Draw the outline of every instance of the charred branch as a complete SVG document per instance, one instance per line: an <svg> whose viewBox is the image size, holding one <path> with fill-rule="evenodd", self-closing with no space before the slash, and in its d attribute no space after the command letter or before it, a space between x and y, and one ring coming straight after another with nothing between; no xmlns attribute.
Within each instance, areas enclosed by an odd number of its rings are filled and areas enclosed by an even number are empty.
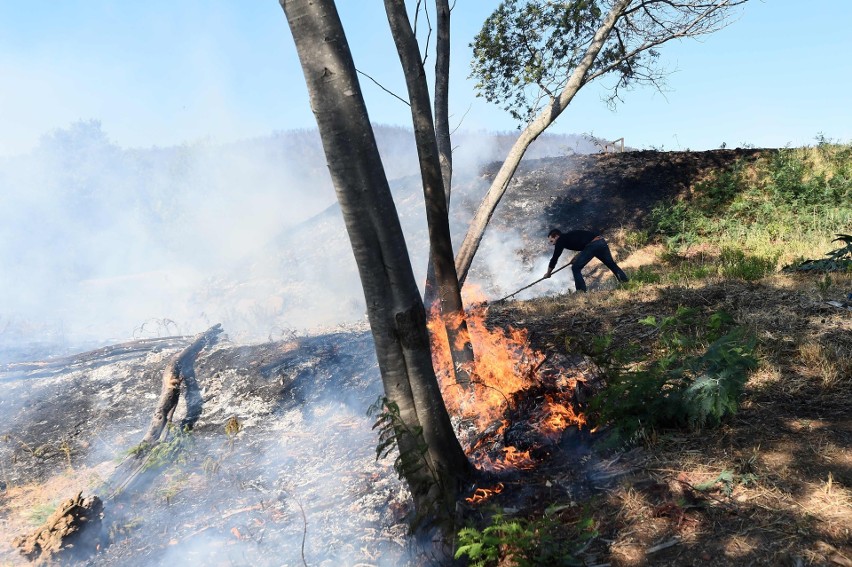
<svg viewBox="0 0 852 567"><path fill-rule="evenodd" d="M149 445L160 440L165 429L166 423L170 421L178 402L180 391L180 386L189 375L194 384L194 362L198 354L205 346L214 344L222 330L221 325L217 324L206 331L196 336L191 344L171 359L163 375L161 394L149 428L142 442Z"/></svg>
<svg viewBox="0 0 852 567"><path fill-rule="evenodd" d="M199 352L206 346L214 344L222 330L221 325L217 324L206 331L196 336L188 346L171 358L163 374L161 394L148 430L142 442L118 465L108 485L115 487L110 497L114 499L127 490L145 469L148 468L152 449L164 439L168 431L166 426L173 416L179 397L181 383L186 382L188 390L193 390L192 394L187 394L187 416L182 425L189 428L200 415L200 395L194 373L194 362Z"/></svg>

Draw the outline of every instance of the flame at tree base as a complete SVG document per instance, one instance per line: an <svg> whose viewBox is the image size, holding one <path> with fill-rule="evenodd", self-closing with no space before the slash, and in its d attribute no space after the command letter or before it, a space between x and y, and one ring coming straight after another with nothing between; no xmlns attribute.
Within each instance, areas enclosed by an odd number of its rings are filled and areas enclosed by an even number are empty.
<svg viewBox="0 0 852 567"><path fill-rule="evenodd" d="M509 422L506 414L511 410L544 442L556 444L565 428L584 425L585 419L572 408L571 401L577 379L568 376L562 371L548 374L549 392L541 396L535 395L534 403L519 403L529 393L540 390L542 378L540 371L547 357L531 348L526 329L488 329L485 324L487 309L480 296L476 304L467 297L470 290L465 287L465 299L468 306L465 315L469 336L475 355L473 369L467 369L471 378L470 386L465 387L456 382L446 330L447 325L459 326L460 321L442 318L438 308L433 309L428 325L432 342L432 359L445 402L456 426L456 432L467 454L480 469L497 472L533 468L536 463L528 448L518 448L504 441ZM524 406L523 415L517 415L519 406Z"/></svg>

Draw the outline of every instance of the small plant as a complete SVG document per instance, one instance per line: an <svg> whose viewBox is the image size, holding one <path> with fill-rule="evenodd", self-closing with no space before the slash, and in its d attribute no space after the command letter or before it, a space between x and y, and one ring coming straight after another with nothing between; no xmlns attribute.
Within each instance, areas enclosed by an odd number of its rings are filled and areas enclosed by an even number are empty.
<svg viewBox="0 0 852 567"><path fill-rule="evenodd" d="M226 422L224 428L227 438L227 442L229 449L233 449L234 444L237 436L242 430L244 428L236 416L231 416Z"/></svg>
<svg viewBox="0 0 852 567"><path fill-rule="evenodd" d="M395 449L399 450L393 466L400 479L407 480L419 503L408 523L412 532L425 523L453 524L453 513L442 505L446 491L441 476L431 465L427 457L428 447L425 441L421 427L410 428L402 419L398 404L385 397L380 397L368 409L368 416L377 418L372 428L379 431L379 443L376 449L376 459L380 460L388 456Z"/></svg>
<svg viewBox="0 0 852 567"><path fill-rule="evenodd" d="M674 315L658 320L654 317L648 317L640 321L658 332L657 348L652 356L644 356L634 351L610 351L600 348L594 349L589 353L598 363L606 377L606 386L592 401L592 409L598 413L600 420L613 426L614 439L625 442L645 438L657 427L685 425L696 429L717 424L726 416L735 412L748 375L758 365L753 353L757 341L741 328L733 327L733 320L725 313L712 314L704 325L697 323L697 310L681 308Z"/></svg>
<svg viewBox="0 0 852 567"><path fill-rule="evenodd" d="M173 463L178 464L185 464L188 460L188 456L194 444L194 440L191 435L191 430L187 429L179 429L175 426L169 425L170 432L172 432L171 439L158 443L152 446L148 455L148 460L145 465L145 470L156 469Z"/></svg>
<svg viewBox="0 0 852 567"><path fill-rule="evenodd" d="M702 492L710 492L717 489L729 498L732 494L734 489L737 485L748 486L752 486L757 484L757 478L755 474L748 472L740 474L730 470L724 470L714 478L698 484L694 486L695 490Z"/></svg>
<svg viewBox="0 0 852 567"><path fill-rule="evenodd" d="M586 543L597 535L593 521L589 518L583 519L575 525L567 525L546 515L539 519L509 518L502 514L495 514L490 524L481 530L471 527L462 528L457 534L458 545L454 559L469 558L473 567L485 567L495 565L513 565L519 567L529 567L542 565L565 566L578 566L584 563L575 556Z"/></svg>

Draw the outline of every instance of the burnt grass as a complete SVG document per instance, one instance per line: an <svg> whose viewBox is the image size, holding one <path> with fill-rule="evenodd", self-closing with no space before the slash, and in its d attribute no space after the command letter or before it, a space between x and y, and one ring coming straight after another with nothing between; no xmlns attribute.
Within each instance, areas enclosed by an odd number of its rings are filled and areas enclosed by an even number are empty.
<svg viewBox="0 0 852 567"><path fill-rule="evenodd" d="M531 346L547 357L536 373L537 385L509 400L505 435L482 432L482 445L495 453L508 443L530 451L531 463L521 469L480 478L477 487L503 489L479 504L459 502L460 521L483 529L496 514L538 523L582 565L827 565L852 566L852 311L837 306L852 289L852 275L772 275L756 282L717 279L615 288L611 275L593 263L588 267L590 292L488 305L487 325L527 329ZM122 502L106 502L111 544L81 563L95 565L153 564L175 560L175 550L186 549L180 559L217 564L304 564L425 565L453 563L433 552L414 554L405 549L403 518L408 506L389 463L374 464L375 436L363 411L381 392L369 332L360 329L255 345L222 344L200 354L195 371L201 407L179 409L176 420L195 412L194 442L188 462L157 470L145 487ZM124 344L67 358L0 367L5 421L0 429L0 564L24 564L6 542L39 524L37 510L84 490L101 494L114 466L139 440L153 410L167 358L190 342L186 336ZM651 430L629 444L604 445L607 425L591 422L544 439L529 424L547 396L555 396L582 412L606 381L584 349L596 337L611 334L613 342L653 353L656 339L639 320L672 315L680 307L691 307L706 315L723 310L756 336L760 367L751 375L737 413L715 428ZM686 192L711 171L768 150L739 149L704 152L634 152L530 160L521 167L488 229L521 228L528 249L536 249L549 228L586 228L604 232L620 264L628 271L659 261L658 248L628 250L619 238L627 231L643 229L652 206ZM301 503L320 511L345 509L344 519L302 522ZM328 478L324 458L336 452L342 475ZM225 429L233 416L239 416L239 430ZM566 387L563 376L579 378L579 385ZM334 448L325 438L338 438L345 449ZM307 469L296 468L307 456Z"/></svg>

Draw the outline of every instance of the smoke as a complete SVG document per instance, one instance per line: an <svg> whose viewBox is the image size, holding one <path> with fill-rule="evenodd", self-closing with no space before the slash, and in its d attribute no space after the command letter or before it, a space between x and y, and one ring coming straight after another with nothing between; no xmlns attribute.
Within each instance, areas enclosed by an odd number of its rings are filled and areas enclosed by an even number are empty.
<svg viewBox="0 0 852 567"><path fill-rule="evenodd" d="M7 351L38 339L79 345L137 336L145 323L155 320L172 322L170 332L191 333L227 312L223 305L200 305L192 299L209 279L233 276L243 266L257 260L265 245L286 230L329 206L335 200L324 170L295 164L320 163L321 150L308 133L295 133L283 145L275 138L220 147L205 143L162 149L126 150L113 145L97 121L87 121L47 134L31 154L0 161L0 318L0 340Z"/></svg>
<svg viewBox="0 0 852 567"><path fill-rule="evenodd" d="M126 149L114 144L97 120L79 122L44 135L32 153L0 160L0 363L132 338L194 333L220 322L234 340L257 341L364 320L365 310L356 268L328 174L318 134L315 130L290 131L224 145L202 142L166 148ZM428 258L428 241L420 180L412 132L400 127L375 126L376 135L397 206L417 281L424 282ZM503 159L514 134L457 133L452 228L457 247L487 183L479 174L484 163ZM479 266L494 275L497 292L522 282L528 274L511 265L518 248L511 235L488 232ZM563 153L584 141L576 136L542 137L529 151L530 158Z"/></svg>

